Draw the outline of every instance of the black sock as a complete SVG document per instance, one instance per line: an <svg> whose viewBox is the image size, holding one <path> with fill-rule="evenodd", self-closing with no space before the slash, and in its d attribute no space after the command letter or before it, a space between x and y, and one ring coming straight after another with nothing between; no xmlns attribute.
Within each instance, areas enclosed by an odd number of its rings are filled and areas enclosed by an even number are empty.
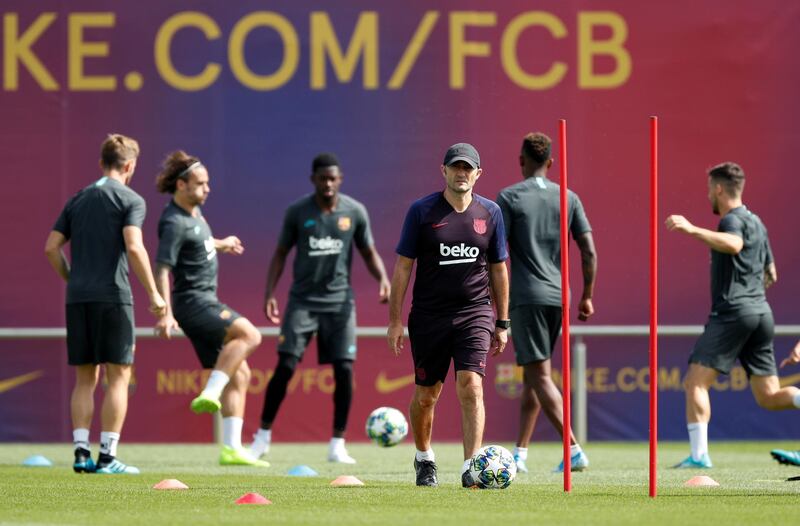
<svg viewBox="0 0 800 526"><path fill-rule="evenodd" d="M292 377L298 361L297 357L283 353L279 353L279 360L274 373L267 387L265 395L265 399L261 417L262 427L266 429L271 428L280 406L286 394L288 383Z"/></svg>
<svg viewBox="0 0 800 526"><path fill-rule="evenodd" d="M334 419L333 424L334 434L338 433L343 434L346 428L352 400L352 379L353 373L352 369L353 363L351 360L337 361L333 365L334 370L335 388L333 397L334 405Z"/></svg>
<svg viewBox="0 0 800 526"><path fill-rule="evenodd" d="M110 464L114 461L115 457L109 454L100 452L98 459L98 467L104 467Z"/></svg>

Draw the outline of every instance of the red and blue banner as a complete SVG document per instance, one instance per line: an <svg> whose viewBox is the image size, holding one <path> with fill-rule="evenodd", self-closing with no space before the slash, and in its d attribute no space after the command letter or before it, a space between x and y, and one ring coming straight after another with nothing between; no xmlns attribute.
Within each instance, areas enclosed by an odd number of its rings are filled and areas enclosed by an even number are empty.
<svg viewBox="0 0 800 526"><path fill-rule="evenodd" d="M706 168L727 159L740 163L748 174L744 200L768 226L780 280L768 293L778 325L798 323L795 297L800 288L800 246L788 216L800 187L794 174L800 68L794 52L800 47L800 6L779 0L643 2L587 0L489 3L470 0L393 4L362 1L141 1L134 4L104 0L38 1L5 0L0 8L0 178L0 233L5 245L0 263L0 325L7 327L64 326L64 287L43 258L43 243L66 199L98 176L99 145L109 131L136 137L143 149L132 185L149 203L144 238L153 255L158 215L167 198L154 190L160 159L177 148L199 156L210 170L212 192L204 212L217 236L237 234L247 249L242 257L220 256L220 298L260 326L267 323L261 311L264 278L286 204L309 191L310 159L323 150L338 154L345 174L343 190L368 206L378 249L391 269L404 212L413 200L444 186L438 170L445 149L454 142L468 141L479 149L485 171L475 190L488 198L521 178L517 158L523 134L539 130L555 137L558 118L569 120L570 182L582 199L594 230L600 266L592 325L646 324L648 309L648 115L660 116L660 208L665 215L679 212L703 227L717 226L706 197ZM68 403L72 381L63 342L0 340L0 440L60 440L69 436ZM188 342L139 339L135 385L125 435L142 441L208 440L211 426L186 408L202 381ZM589 337L589 438L594 439L644 439L647 435L647 340ZM709 309L708 250L693 239L662 231L661 259L661 324L703 324ZM711 438L790 438L800 436L800 423L791 413L771 414L757 407L739 370L713 391ZM313 440L328 438L331 422L331 371L317 366L313 347L294 379L276 425L276 439ZM360 339L352 438L371 409L379 405L408 406L410 357L393 358L381 339ZM692 338L662 339L660 436L684 439L682 377ZM508 441L516 435L518 374L510 353L490 365L486 383L489 437ZM353 274L360 326L386 325L387 309L377 303L377 286L356 255ZM252 360L254 374L246 426L256 427L264 389L275 360L275 340L267 338ZM437 414L436 439L459 439L458 408L449 384ZM139 286L134 285L138 326L151 324ZM777 356L788 354L792 339L776 339ZM286 275L277 294L284 305L290 281ZM543 421L536 436L554 437ZM798 368L784 374L792 383Z"/></svg>

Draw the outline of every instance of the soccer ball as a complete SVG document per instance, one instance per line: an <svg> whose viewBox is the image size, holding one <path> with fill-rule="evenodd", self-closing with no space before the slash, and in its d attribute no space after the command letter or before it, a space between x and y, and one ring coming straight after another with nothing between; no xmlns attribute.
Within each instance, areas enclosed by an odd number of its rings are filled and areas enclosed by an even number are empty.
<svg viewBox="0 0 800 526"><path fill-rule="evenodd" d="M508 450L501 446L497 445L492 445L481 448L470 460L469 471L473 482L479 489L504 489L508 487L514 479L516 475L516 464L512 455Z"/></svg>
<svg viewBox="0 0 800 526"><path fill-rule="evenodd" d="M390 447L399 443L408 434L408 425L404 416L399 410L388 407L381 407L374 410L369 416L366 423L366 432L369 438L381 447Z"/></svg>

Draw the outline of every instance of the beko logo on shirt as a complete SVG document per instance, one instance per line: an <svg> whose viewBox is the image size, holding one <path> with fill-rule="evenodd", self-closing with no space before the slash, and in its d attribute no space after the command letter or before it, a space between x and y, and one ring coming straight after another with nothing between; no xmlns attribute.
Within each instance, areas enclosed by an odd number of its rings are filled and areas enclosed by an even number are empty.
<svg viewBox="0 0 800 526"><path fill-rule="evenodd" d="M318 256L340 254L343 248L344 243L341 239L333 238L329 236L322 238L317 238L313 236L309 236L309 256Z"/></svg>
<svg viewBox="0 0 800 526"><path fill-rule="evenodd" d="M439 265L448 265L475 262L480 252L479 248L468 246L464 244L450 246L440 243L440 255L444 257L448 257L463 258L461 259L456 259L440 261Z"/></svg>

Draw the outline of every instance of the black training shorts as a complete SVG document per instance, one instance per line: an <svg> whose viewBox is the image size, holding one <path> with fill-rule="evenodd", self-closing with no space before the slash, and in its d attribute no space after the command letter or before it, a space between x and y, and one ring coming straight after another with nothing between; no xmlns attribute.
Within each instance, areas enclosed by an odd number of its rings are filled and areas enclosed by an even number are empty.
<svg viewBox="0 0 800 526"><path fill-rule="evenodd" d="M522 366L547 360L552 357L553 349L560 333L562 322L562 310L561 306L537 305L521 305L513 308L510 313L512 328L511 333L517 364Z"/></svg>
<svg viewBox="0 0 800 526"><path fill-rule="evenodd" d="M412 310L409 316L408 327L415 372L416 385L431 386L446 379L451 359L456 372L463 370L476 372L482 376L485 375L486 360L494 331L494 314L490 306L466 312L446 313L434 313Z"/></svg>
<svg viewBox="0 0 800 526"><path fill-rule="evenodd" d="M689 359L689 363L694 363L714 369L723 374L729 374L737 358L749 376L772 376L777 374L773 343L774 331L774 320L771 312L760 314L744 315L725 321L710 316L703 333L697 341Z"/></svg>
<svg viewBox="0 0 800 526"><path fill-rule="evenodd" d="M235 320L242 316L226 305L218 302L213 303L206 303L191 307L182 307L174 309L174 316L180 327L189 339L203 368L208 369L214 368L219 354L223 347L228 329Z"/></svg>
<svg viewBox="0 0 800 526"><path fill-rule="evenodd" d="M317 334L318 364L328 364L345 360L355 360L357 347L355 334L356 318L354 302L348 301L341 304L336 311L314 311L290 301L285 312L278 342L278 352L294 356L301 360L312 336Z"/></svg>
<svg viewBox="0 0 800 526"><path fill-rule="evenodd" d="M135 348L133 305L101 302L88 302L66 304L66 316L68 363L73 366L108 363L113 364L128 365L133 363Z"/></svg>

